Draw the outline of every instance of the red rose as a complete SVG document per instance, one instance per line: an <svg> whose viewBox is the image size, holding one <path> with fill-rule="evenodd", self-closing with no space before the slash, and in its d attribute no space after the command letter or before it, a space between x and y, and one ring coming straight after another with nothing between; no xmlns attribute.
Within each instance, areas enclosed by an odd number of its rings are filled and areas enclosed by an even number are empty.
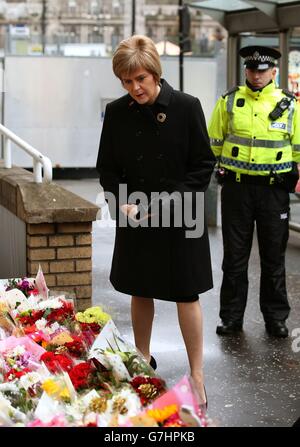
<svg viewBox="0 0 300 447"><path fill-rule="evenodd" d="M150 384L156 388L157 393L155 397L158 397L165 389L165 382L161 379L149 377L140 376L136 376L136 377L132 379L130 383L131 385L139 396L142 405L147 405L145 404L149 403L149 398L145 395L141 386L142 385L146 384Z"/></svg>
<svg viewBox="0 0 300 447"><path fill-rule="evenodd" d="M50 372L54 373L62 371L61 370L61 369L65 371L70 371L72 367L73 363L71 359L68 357L62 354L55 354L52 352L46 352L40 357L40 361L43 361L46 365Z"/></svg>
<svg viewBox="0 0 300 447"><path fill-rule="evenodd" d="M83 323L81 322L80 324L82 331L87 332L90 330L91 330L93 334L97 335L99 334L101 330L101 326L97 323Z"/></svg>
<svg viewBox="0 0 300 447"><path fill-rule="evenodd" d="M28 368L25 368L21 371L15 370L17 369L12 368L6 373L4 377L4 381L11 381L17 378L18 379L24 375L32 371Z"/></svg>
<svg viewBox="0 0 300 447"><path fill-rule="evenodd" d="M27 326L29 325L31 326L35 324L35 322L43 317L44 311L42 310L38 310L40 311L29 311L29 314L21 315L21 314L17 316L17 318L23 326Z"/></svg>
<svg viewBox="0 0 300 447"><path fill-rule="evenodd" d="M75 319L74 310L73 304L70 302L60 300L63 304L61 305L63 306L58 309L53 309L46 317L47 321L52 323L53 322L63 322L65 319L70 318L73 320Z"/></svg>
<svg viewBox="0 0 300 447"><path fill-rule="evenodd" d="M78 358L79 357L83 356L82 355L86 350L85 346L81 338L77 336L72 335L73 340L74 341L65 343L64 345L73 356Z"/></svg>
<svg viewBox="0 0 300 447"><path fill-rule="evenodd" d="M83 362L73 367L70 372L69 370L69 375L72 382L76 390L88 387L89 385L89 381L91 380L91 376L93 369L90 363L88 362Z"/></svg>

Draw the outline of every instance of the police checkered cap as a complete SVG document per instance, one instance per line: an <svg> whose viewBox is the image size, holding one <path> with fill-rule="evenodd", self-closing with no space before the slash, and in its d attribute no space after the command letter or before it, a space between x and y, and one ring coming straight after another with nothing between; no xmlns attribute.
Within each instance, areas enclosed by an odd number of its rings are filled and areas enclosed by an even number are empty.
<svg viewBox="0 0 300 447"><path fill-rule="evenodd" d="M272 67L276 66L276 61L281 57L281 53L277 50L273 48L262 46L249 46L240 48L239 55L244 58L244 63L245 67L250 68L256 68L262 70Z"/></svg>

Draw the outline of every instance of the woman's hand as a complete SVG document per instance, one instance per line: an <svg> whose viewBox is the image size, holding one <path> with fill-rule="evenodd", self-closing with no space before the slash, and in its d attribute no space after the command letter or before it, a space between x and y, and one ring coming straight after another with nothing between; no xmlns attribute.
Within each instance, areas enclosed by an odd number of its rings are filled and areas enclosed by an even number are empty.
<svg viewBox="0 0 300 447"><path fill-rule="evenodd" d="M120 208L123 214L131 219L136 222L140 222L152 216L150 215L152 214L146 214L141 218L136 218L139 212L138 206L134 204L125 204L120 207Z"/></svg>
<svg viewBox="0 0 300 447"><path fill-rule="evenodd" d="M120 207L120 208L123 214L134 220L136 220L135 218L138 213L138 206L134 204L125 204Z"/></svg>

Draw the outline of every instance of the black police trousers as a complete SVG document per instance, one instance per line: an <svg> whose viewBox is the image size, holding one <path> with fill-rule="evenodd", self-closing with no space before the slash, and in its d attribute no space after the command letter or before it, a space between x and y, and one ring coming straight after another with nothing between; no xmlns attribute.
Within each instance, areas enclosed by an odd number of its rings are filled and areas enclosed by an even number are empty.
<svg viewBox="0 0 300 447"><path fill-rule="evenodd" d="M221 195L222 229L224 254L222 266L223 272L223 278L220 295L220 317L224 323L232 322L242 324L247 301L248 285L248 263L251 250L255 222L257 233L261 268L260 285L260 309L266 323L276 321L285 321L288 317L290 309L287 296L285 274L285 254L288 238L289 206L289 193L277 186L241 183L226 181L222 187Z"/></svg>

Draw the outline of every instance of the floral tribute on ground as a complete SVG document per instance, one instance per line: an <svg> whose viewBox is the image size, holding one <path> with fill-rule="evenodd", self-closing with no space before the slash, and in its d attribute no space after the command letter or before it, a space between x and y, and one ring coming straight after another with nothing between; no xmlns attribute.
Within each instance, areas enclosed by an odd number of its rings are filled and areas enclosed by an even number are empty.
<svg viewBox="0 0 300 447"><path fill-rule="evenodd" d="M2 280L0 284L0 426L45 427L133 427L137 426L166 427L206 427L213 424L201 410L189 376L184 376L174 387L168 388L166 381L157 375L141 354L120 334L111 317L99 306L92 307L82 312L76 312L74 301L64 294L52 296L46 285L41 268L35 278L29 278Z"/></svg>

